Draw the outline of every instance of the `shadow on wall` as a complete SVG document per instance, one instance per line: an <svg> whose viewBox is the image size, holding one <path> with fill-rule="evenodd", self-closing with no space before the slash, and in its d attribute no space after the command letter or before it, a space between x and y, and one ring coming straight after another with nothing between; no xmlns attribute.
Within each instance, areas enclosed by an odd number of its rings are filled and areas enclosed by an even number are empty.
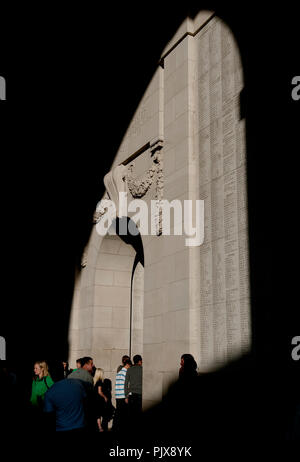
<svg viewBox="0 0 300 462"><path fill-rule="evenodd" d="M127 244L131 245L135 249L136 253L135 261L133 269L133 273L136 266L139 262L144 266L144 254L142 238L136 225L129 217L116 218L118 219L113 221L112 225L116 230L117 235ZM120 234L120 229L130 229L131 233L124 234L124 235Z"/></svg>
<svg viewBox="0 0 300 462"><path fill-rule="evenodd" d="M295 109L291 110L288 98L290 77L296 75L288 55L295 51L291 44L299 43L295 34L298 29L296 22L297 15L286 12L284 6L270 9L260 4L258 12L251 1L231 8L227 1L221 8L213 1L201 3L201 7L214 11L230 27L239 45L244 70L245 88L242 100L242 114L246 120L247 166L250 248L250 262L253 353L217 372L201 376L190 387L181 388L178 384L171 387L169 396L159 405L145 414L147 432L165 440L166 436L190 439L197 443L204 439L216 443L223 439L235 443L239 438L251 442L285 437L299 391L296 369L297 364L289 359L290 338L297 334L294 330L299 323L295 309L299 286L296 273L291 271L292 258L299 261L299 248L297 231L293 225L295 205L293 198L298 197L298 172L276 155L283 153L289 156L297 145ZM32 307L32 314L19 314L31 327L21 338L28 341L29 357L39 346L42 351L37 356L68 356L66 342L72 294L70 275L60 274L60 285L44 304L56 321L44 322L40 301L49 287L37 286L36 307ZM70 216L79 216L78 223L83 222L68 253L64 254L64 245L60 246L62 263L69 261L65 270L71 272L74 259L81 254L91 228L90 221L93 205L104 192L103 186L84 194L87 202L79 200L84 188L79 188L83 168L79 166L74 183L70 182L70 190L75 190L77 195L71 205L67 194L59 219L64 223L67 203ZM110 124L116 112L115 122L122 127L116 136L107 136L108 140L121 140L140 97L152 76L155 61L152 56L151 65L145 63L148 58L146 53L139 61L139 72L134 72L126 82L127 99L123 98L125 116L119 110L117 98L107 111ZM185 9L173 17L169 10L166 15L162 5L163 26L150 35L147 27L147 40L151 41L151 51L159 58L161 51L186 16ZM56 246L51 244L50 231L48 257L52 265L46 278L42 274L40 282L53 281L53 275L57 268ZM109 154L105 160L102 175L93 173L95 181L107 171L118 144L107 146ZM280 226L280 244L278 240L278 209L285 210L285 226ZM44 327L44 335L39 345L35 336L37 324ZM289 24L286 35L278 34L277 24ZM149 11L149 26L157 23L157 13ZM20 370L31 368L32 357L25 358ZM191 2L191 18L200 10L197 2ZM123 35L124 45L134 48L134 40L127 42ZM119 80L119 64L112 67ZM19 421L11 416L12 426L19 426ZM140 72L148 77L138 84ZM49 346L55 332L57 344ZM137 238L132 244L137 250L140 245ZM284 193L274 198L279 186ZM84 184L87 188L92 182L88 176ZM112 102L105 100L103 111ZM53 171L61 164L58 158ZM20 358L19 345L15 357ZM86 149L86 138L81 147ZM115 98L120 97L123 86ZM69 233L61 239L67 241ZM88 202L90 210L84 211ZM66 179L70 172L66 168ZM136 95L132 102L130 95ZM65 292L61 298L62 286ZM64 184L60 192L66 189ZM11 343L8 335L7 344Z"/></svg>

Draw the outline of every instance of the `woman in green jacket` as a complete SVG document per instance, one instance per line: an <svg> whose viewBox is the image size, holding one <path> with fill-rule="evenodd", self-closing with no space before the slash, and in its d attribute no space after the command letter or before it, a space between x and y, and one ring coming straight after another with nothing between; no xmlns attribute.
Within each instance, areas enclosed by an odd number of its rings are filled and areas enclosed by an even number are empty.
<svg viewBox="0 0 300 462"><path fill-rule="evenodd" d="M47 391L54 383L48 371L48 366L46 361L37 361L34 365L34 370L35 376L32 383L32 391L30 400L33 406L38 408L38 407L42 408L44 399L44 396Z"/></svg>

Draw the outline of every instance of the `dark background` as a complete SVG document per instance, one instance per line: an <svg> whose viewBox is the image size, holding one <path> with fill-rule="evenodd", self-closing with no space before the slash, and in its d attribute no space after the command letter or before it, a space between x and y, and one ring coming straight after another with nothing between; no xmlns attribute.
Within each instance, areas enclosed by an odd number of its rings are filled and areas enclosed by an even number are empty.
<svg viewBox="0 0 300 462"><path fill-rule="evenodd" d="M105 1L97 11L91 5L17 9L2 16L0 59L0 74L7 79L7 101L0 101L2 274L0 333L7 341L7 359L22 381L22 394L30 391L33 360L44 358L54 361L68 355L68 324L73 291L74 273L91 230L94 209L104 190L102 179L109 168L133 114L154 72L164 47L188 13L192 16L201 8L214 10L231 28L239 45L244 66L245 90L241 99L242 115L246 117L252 313L253 325L253 347L250 370L243 362L233 371L224 371L224 379L216 378L217 394L222 393L222 379L232 391L232 385L245 370L255 376L255 386L251 383L240 398L247 401L249 397L257 403L256 417L244 416L243 424L257 435L257 424L263 416L265 434L284 438L296 403L299 388L298 377L300 361L291 360L292 338L300 334L299 309L299 169L299 121L300 101L292 101L292 77L300 75L299 58L299 11L292 2L265 6L257 2L224 3L222 7L214 1L186 3L180 7L161 2L114 4ZM213 404L216 396L211 393L208 397Z"/></svg>

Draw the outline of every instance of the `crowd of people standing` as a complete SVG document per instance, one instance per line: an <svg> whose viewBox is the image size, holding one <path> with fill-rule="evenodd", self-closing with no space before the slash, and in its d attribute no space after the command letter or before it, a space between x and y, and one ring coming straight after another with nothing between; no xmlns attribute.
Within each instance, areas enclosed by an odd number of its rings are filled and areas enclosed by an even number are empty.
<svg viewBox="0 0 300 462"><path fill-rule="evenodd" d="M88 356L80 358L76 361L76 368L71 370L67 361L61 361L62 374L60 380L54 381L50 375L47 361L37 361L34 365L34 374L30 402L34 420L38 419L50 430L55 430L59 432L107 432L108 430L121 434L129 428L138 427L142 412L142 399L143 363L142 357L137 354L132 359L127 355L122 356L122 364L117 368L114 393L115 397L115 407L112 402L112 383L110 379L105 377L103 369L95 366L92 358ZM197 365L192 355L186 354L181 357L179 381L197 374Z"/></svg>
<svg viewBox="0 0 300 462"><path fill-rule="evenodd" d="M224 406L223 417L228 418L227 402L214 392L216 384L223 383L228 386L226 371L212 374L197 374L197 365L191 354L184 354L181 358L178 379L169 389L161 402L153 408L142 414L142 385L143 365L142 356L136 355L131 360L129 356L123 356L122 363L117 369L114 387L102 369L95 366L91 357L78 358L75 369L70 369L68 362L48 361L38 361L33 364L34 378L30 381L30 368L24 368L23 374L16 371L13 364L7 361L0 361L1 415L6 431L20 432L30 435L45 434L49 431L64 433L100 432L107 435L109 440L124 436L127 442L134 435L153 435L153 439L168 432L171 437L182 435L184 429L189 436L191 428L186 425L191 417L201 409L201 415L206 415L206 420L215 415L220 406ZM291 408L286 424L286 439L292 440L299 439L299 402ZM209 395L214 397L209 401L204 398ZM214 431L206 426L208 434ZM236 379L241 375L238 368ZM215 407L211 414L211 406ZM255 410L255 405L249 407ZM236 390L242 389L239 385Z"/></svg>
<svg viewBox="0 0 300 462"><path fill-rule="evenodd" d="M31 405L31 410L35 420L40 420L41 424L52 430L67 432L83 432L87 431L98 432L105 432L109 430L109 422L112 423L110 430L117 432L123 432L130 421L131 425L137 425L142 411L142 359L141 355L135 355L132 362L128 355L122 357L122 363L117 370L115 389L116 408L112 402L112 384L110 378L105 378L103 369L95 366L91 357L86 356L77 360L75 369L70 369L67 361L61 361L63 378L55 382L50 375L47 361L37 361L34 365L34 374L30 401Z"/></svg>

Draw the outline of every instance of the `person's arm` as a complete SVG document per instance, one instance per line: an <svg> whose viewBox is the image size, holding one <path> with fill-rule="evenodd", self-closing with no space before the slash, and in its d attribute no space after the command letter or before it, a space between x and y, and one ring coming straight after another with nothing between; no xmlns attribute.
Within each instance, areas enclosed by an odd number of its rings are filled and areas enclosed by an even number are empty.
<svg viewBox="0 0 300 462"><path fill-rule="evenodd" d="M46 376L46 381L49 388L53 385L54 385L54 382L50 375Z"/></svg>
<svg viewBox="0 0 300 462"><path fill-rule="evenodd" d="M98 418L97 420L98 428L100 432L103 432L103 429L101 425L101 418Z"/></svg>

